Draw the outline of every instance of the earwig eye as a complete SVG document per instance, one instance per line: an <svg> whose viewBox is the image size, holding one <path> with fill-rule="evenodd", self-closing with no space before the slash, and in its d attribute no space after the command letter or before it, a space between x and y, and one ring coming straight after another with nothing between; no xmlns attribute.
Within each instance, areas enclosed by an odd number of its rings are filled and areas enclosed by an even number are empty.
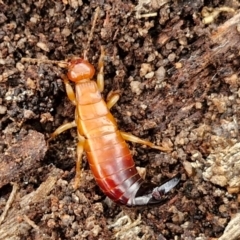
<svg viewBox="0 0 240 240"><path fill-rule="evenodd" d="M83 59L74 59L69 62L68 71L67 75L69 79L70 80L74 82L78 82L85 79L90 79L94 76L95 70L92 64L91 64L87 61Z"/></svg>

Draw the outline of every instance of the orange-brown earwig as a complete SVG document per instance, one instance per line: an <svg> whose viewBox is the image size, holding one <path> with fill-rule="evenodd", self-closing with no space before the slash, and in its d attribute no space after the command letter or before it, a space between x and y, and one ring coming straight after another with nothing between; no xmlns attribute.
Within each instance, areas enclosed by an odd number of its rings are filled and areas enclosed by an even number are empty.
<svg viewBox="0 0 240 240"><path fill-rule="evenodd" d="M116 203L123 204L129 206L139 206L157 204L166 199L166 194L179 183L180 177L176 176L159 186L144 187L143 180L136 169L134 161L125 140L143 144L162 151L170 150L163 147L157 146L150 142L134 136L128 133L119 131L115 120L113 116L109 111L119 98L119 94L115 92L110 95L106 103L100 95L104 88L104 57L105 55L103 47L101 47L101 55L99 59L98 66L99 70L96 81L91 80L95 73L94 67L85 59L78 58L67 63L67 76L63 75L61 76L65 85L67 95L71 102L76 106L75 115L75 121L62 125L51 135L51 139L64 131L73 127L77 127L78 138L77 151L76 170L75 187L79 187L81 174L81 164L83 151L85 151L92 172L98 185L105 194ZM75 83L75 93L70 84L69 80Z"/></svg>

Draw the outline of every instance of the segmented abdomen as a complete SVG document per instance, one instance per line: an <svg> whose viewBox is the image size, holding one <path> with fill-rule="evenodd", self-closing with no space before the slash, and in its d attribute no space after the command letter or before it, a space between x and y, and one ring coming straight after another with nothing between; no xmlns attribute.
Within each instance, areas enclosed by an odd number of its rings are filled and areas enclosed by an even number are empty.
<svg viewBox="0 0 240 240"><path fill-rule="evenodd" d="M134 197L140 186L142 182L142 180L136 169L133 159L126 143L123 139L118 130L116 132L87 140L88 144L92 146L91 151L87 151L87 156L90 166L95 178L98 185L106 195L114 201L123 204L127 204L128 200ZM93 143L98 142L98 145Z"/></svg>
<svg viewBox="0 0 240 240"><path fill-rule="evenodd" d="M102 98L94 81L90 81L85 83L76 84L77 114L76 118L78 131L86 138L86 143L84 148L87 154L88 161L97 183L104 193L110 198L117 203L126 204L134 198L143 181L137 171L129 149L125 141L122 137L120 132L117 129L116 123L114 118L109 111L104 100Z"/></svg>

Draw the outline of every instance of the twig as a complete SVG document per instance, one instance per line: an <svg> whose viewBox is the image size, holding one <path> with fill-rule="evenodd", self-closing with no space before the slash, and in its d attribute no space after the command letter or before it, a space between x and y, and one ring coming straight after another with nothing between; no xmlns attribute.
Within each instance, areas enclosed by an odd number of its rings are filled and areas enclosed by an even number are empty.
<svg viewBox="0 0 240 240"><path fill-rule="evenodd" d="M16 193L18 189L18 187L17 183L11 183L13 187L12 190L12 191L7 202L4 210L1 216L0 217L0 225L1 225L7 215L8 211L10 208L12 204L15 197Z"/></svg>

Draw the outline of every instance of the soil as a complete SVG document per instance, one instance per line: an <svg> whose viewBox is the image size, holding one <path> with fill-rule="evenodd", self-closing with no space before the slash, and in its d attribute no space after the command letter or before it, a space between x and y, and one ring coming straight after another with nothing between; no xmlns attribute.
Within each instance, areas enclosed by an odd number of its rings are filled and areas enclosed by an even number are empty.
<svg viewBox="0 0 240 240"><path fill-rule="evenodd" d="M0 214L7 205L8 210L0 221L0 239L188 239L240 239L239 227L234 228L239 221L240 183L239 175L240 167L239 145L240 103L239 81L240 67L240 2L235 0L189 1L154 0L142 1L123 1L99 0L93 1L69 0L9 1L0 1L0 146ZM67 71L56 64L46 63L43 59L61 61L85 54L89 61L97 67L101 45L105 50L105 88L103 94L105 98L111 90L118 90L121 96L117 104L111 109L120 129L163 146L172 147L172 152L161 152L137 144L129 143L137 166L146 169L146 180L158 184L180 173L181 182L168 197L168 201L160 206L135 208L129 208L117 205L106 198L97 186L84 155L81 185L78 190L73 190L77 138L76 129L68 130L47 143L49 136L59 125L74 120L74 107L68 99L60 75ZM97 7L100 7L100 13L91 36L94 15ZM29 61L23 62L21 58L35 58L43 60L37 63ZM17 186L11 197L12 187Z"/></svg>

